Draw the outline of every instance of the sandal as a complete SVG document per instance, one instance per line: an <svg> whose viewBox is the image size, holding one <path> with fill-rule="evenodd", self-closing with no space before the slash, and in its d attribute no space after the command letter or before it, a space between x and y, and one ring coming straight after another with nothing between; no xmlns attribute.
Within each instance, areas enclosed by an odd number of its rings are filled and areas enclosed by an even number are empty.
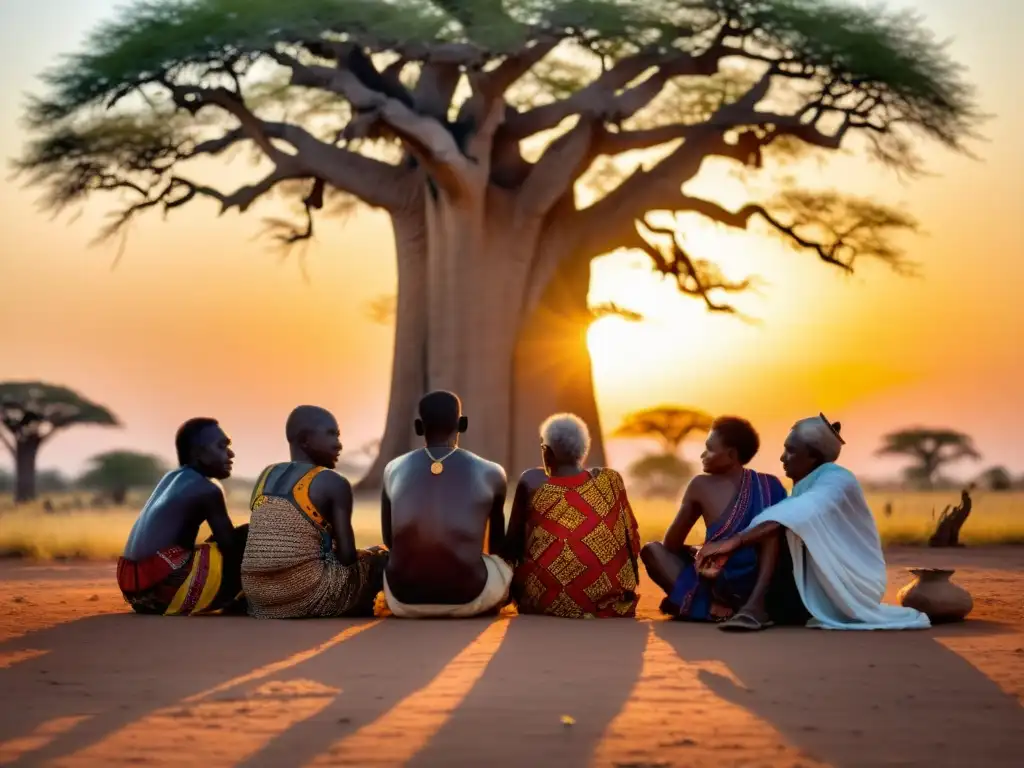
<svg viewBox="0 0 1024 768"><path fill-rule="evenodd" d="M759 621L757 618L750 614L741 612L724 622L718 625L719 630L730 632L755 632L765 630L775 625L770 619L764 622Z"/></svg>

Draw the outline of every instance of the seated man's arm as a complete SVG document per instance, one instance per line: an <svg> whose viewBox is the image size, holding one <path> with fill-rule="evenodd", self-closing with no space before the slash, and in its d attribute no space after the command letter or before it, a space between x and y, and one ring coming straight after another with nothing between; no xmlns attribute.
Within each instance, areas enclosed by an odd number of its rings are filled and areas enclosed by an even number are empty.
<svg viewBox="0 0 1024 768"><path fill-rule="evenodd" d="M522 562L525 550L526 524L529 516L530 488L526 476L530 469L520 477L515 493L505 543L502 553L502 557L509 562L515 564Z"/></svg>
<svg viewBox="0 0 1024 768"><path fill-rule="evenodd" d="M664 546L671 552L678 555L684 551L687 538L702 512L701 494L703 485L702 477L696 477L687 486L679 509L675 518L670 525L664 537Z"/></svg>
<svg viewBox="0 0 1024 768"><path fill-rule="evenodd" d="M504 507L507 491L507 477L504 469L499 466L496 468L497 476L491 509L489 515L489 523L488 527L489 533L488 552L493 554L502 555L505 545L506 537Z"/></svg>
<svg viewBox="0 0 1024 768"><path fill-rule="evenodd" d="M769 520L732 537L708 544L700 549L696 558L696 564L699 569L706 559L714 556L731 554L742 547L759 545L766 540L778 534L783 528L779 523Z"/></svg>
<svg viewBox="0 0 1024 768"><path fill-rule="evenodd" d="M222 489L211 483L210 489L204 492L199 501L202 509L203 518L210 528L213 539L224 554L230 554L235 546L234 527L227 510L225 497Z"/></svg>
<svg viewBox="0 0 1024 768"><path fill-rule="evenodd" d="M331 527L336 557L344 565L350 565L356 562L357 555L352 524L353 494L351 485L346 478L334 471L329 470L320 473L314 480L310 490L311 499Z"/></svg>

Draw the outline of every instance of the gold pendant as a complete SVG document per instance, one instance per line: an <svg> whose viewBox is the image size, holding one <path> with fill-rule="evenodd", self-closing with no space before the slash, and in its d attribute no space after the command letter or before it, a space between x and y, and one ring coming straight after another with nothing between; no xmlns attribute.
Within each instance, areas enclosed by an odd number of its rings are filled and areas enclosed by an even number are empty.
<svg viewBox="0 0 1024 768"><path fill-rule="evenodd" d="M443 471L443 464L438 461L434 461L431 465L430 470L433 475L440 475Z"/></svg>

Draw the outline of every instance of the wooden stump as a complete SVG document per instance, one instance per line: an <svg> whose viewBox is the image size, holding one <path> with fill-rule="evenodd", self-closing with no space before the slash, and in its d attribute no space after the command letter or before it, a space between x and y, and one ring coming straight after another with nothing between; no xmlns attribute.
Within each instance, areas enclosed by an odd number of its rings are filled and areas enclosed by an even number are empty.
<svg viewBox="0 0 1024 768"><path fill-rule="evenodd" d="M935 530L929 540L929 547L956 547L963 546L959 541L959 534L972 508L972 500L970 494L970 489L964 489L961 493L961 503L957 507L947 506L938 520Z"/></svg>

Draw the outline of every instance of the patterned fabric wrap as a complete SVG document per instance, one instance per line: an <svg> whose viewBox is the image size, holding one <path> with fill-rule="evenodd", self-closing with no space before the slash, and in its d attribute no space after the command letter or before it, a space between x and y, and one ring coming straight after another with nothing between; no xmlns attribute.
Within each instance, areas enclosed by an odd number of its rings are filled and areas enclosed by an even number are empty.
<svg viewBox="0 0 1024 768"><path fill-rule="evenodd" d="M387 552L359 551L357 562L348 566L341 564L335 556L330 527L308 498L309 485L322 468L316 467L301 478L288 495L264 495L262 486L272 467L266 470L253 497L248 538L242 564L242 584L248 600L250 614L259 618L297 618L372 615L374 603L381 589Z"/></svg>
<svg viewBox="0 0 1024 768"><path fill-rule="evenodd" d="M698 621L721 621L730 617L746 602L756 582L757 572L757 553L754 547L743 547L717 563L704 574L713 573L713 579L697 573L693 561L687 564L677 580L664 607L677 618ZM705 543L722 540L743 531L762 511L786 498L786 491L777 477L745 469L737 495L729 508L707 532Z"/></svg>
<svg viewBox="0 0 1024 768"><path fill-rule="evenodd" d="M571 478L551 478L535 492L530 501L530 515L526 525L526 542L524 560L515 570L512 591L520 612L572 618L634 617L637 603L639 539L636 522L627 498L621 476L613 470L602 469L594 475L587 471Z"/></svg>
<svg viewBox="0 0 1024 768"><path fill-rule="evenodd" d="M120 557L117 566L117 581L125 599L136 613L164 615L196 615L219 612L239 598L238 594L223 594L224 559L216 543L208 542L191 551L180 547L170 547L149 558L137 562Z"/></svg>

